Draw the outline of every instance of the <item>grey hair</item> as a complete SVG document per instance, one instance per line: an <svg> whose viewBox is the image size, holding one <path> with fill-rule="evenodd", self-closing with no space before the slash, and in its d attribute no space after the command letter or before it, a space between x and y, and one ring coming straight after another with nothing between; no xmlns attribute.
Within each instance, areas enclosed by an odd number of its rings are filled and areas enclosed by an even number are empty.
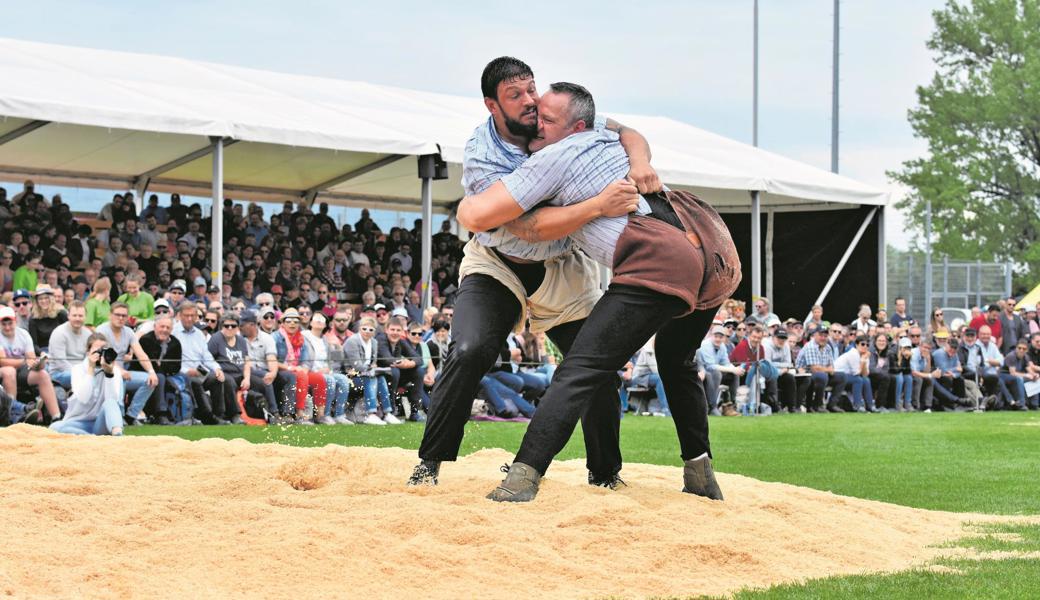
<svg viewBox="0 0 1040 600"><path fill-rule="evenodd" d="M565 94L569 95L570 121L569 126L580 120L584 121L587 128L592 128L595 120L596 112L594 100L590 92L584 87L577 84L566 82L557 82L550 85L550 91L554 93Z"/></svg>

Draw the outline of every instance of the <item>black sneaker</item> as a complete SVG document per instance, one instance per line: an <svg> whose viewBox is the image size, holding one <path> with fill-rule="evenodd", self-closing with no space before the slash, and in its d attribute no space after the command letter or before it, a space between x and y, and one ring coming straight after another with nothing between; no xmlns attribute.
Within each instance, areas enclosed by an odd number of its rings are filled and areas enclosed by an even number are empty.
<svg viewBox="0 0 1040 600"><path fill-rule="evenodd" d="M412 486L425 485L437 486L438 482L438 478L440 465L440 461L424 461L415 466L412 474L408 480L407 484Z"/></svg>
<svg viewBox="0 0 1040 600"><path fill-rule="evenodd" d="M620 486L628 487L626 482L616 473L606 478L596 478L591 471L588 474L588 481L589 485L607 488L616 491Z"/></svg>

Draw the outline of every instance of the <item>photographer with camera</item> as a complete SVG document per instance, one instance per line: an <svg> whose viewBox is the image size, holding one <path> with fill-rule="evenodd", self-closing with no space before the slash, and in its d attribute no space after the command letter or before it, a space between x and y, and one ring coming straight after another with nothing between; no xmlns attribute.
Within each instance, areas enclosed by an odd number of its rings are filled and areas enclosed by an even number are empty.
<svg viewBox="0 0 1040 600"><path fill-rule="evenodd" d="M87 357L72 367L71 385L72 389L64 419L51 423L50 428L60 433L83 435L106 435L121 436L123 431L123 420L120 402L125 393L125 386L116 350L110 346L105 335L94 333L87 339Z"/></svg>
<svg viewBox="0 0 1040 600"><path fill-rule="evenodd" d="M358 334L348 338L344 345L345 362L348 372L354 376L356 384L362 387L368 416L360 423L370 425L400 424L402 422L393 415L393 408L386 379L380 374L387 372L389 368L375 368L376 362L379 356L379 347L375 338L377 322L371 317L361 317ZM386 420L379 419L377 398L381 402Z"/></svg>

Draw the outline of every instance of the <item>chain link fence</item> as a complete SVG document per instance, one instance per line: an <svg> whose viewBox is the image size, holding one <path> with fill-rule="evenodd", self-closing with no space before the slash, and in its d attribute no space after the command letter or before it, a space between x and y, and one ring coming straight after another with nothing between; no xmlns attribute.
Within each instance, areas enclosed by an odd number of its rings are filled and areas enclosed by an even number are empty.
<svg viewBox="0 0 1040 600"><path fill-rule="evenodd" d="M931 302L929 306L926 271L926 256L922 253L900 252L889 249L887 259L888 294L887 307L890 315L894 310L896 296L906 298L909 314L925 323L933 306L969 309L973 306L982 306L1010 296L1012 287L1012 263L973 262L933 256L931 268Z"/></svg>

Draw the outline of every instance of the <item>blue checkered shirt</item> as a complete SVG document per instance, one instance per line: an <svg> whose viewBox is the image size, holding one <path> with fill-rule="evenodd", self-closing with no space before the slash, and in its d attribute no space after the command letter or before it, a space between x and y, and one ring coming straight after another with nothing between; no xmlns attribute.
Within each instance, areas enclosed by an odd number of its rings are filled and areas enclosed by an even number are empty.
<svg viewBox="0 0 1040 600"><path fill-rule="evenodd" d="M553 205L564 206L578 203L597 195L612 182L625 178L630 168L628 157L621 145L617 133L604 129L573 134L537 152L512 173L501 179L514 199L527 212L547 200ZM618 217L600 217L588 222L570 236L591 258L608 267L612 267L614 251L618 240L628 221L628 216ZM651 208L641 197L637 213L648 214Z"/></svg>
<svg viewBox="0 0 1040 600"><path fill-rule="evenodd" d="M796 360L796 368L808 369L812 366L832 366L834 362L834 356L830 345L826 344L821 348L816 342L810 342L803 347Z"/></svg>
<svg viewBox="0 0 1040 600"><path fill-rule="evenodd" d="M471 196L481 193L498 181L523 165L529 155L522 149L502 139L496 129L493 118L489 117L485 123L477 127L465 146L462 180L466 195ZM561 255L571 247L569 238L546 242L527 242L515 237L504 226L494 230L475 234L475 239L482 245L495 248L504 254L518 258L541 261ZM597 116L595 123L597 129L605 128L605 118Z"/></svg>

